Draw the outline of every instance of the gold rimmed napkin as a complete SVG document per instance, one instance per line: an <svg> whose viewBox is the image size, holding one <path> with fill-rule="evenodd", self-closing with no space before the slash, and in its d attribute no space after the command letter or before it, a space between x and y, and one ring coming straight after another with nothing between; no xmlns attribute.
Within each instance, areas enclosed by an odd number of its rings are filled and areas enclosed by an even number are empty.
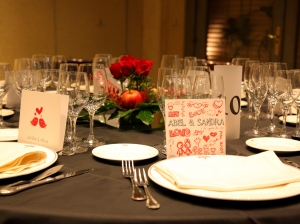
<svg viewBox="0 0 300 224"><path fill-rule="evenodd" d="M0 173L11 174L17 173L29 168L36 166L45 162L47 157L46 153L42 151L23 151L17 148L15 149L12 148L1 152L0 165Z"/></svg>
<svg viewBox="0 0 300 224"><path fill-rule="evenodd" d="M300 181L300 170L283 164L273 151L267 151L258 154L246 157L238 156L197 156L183 157L165 160L154 165L155 170L177 187L183 189L198 189L218 191L234 191L255 189L280 185Z"/></svg>

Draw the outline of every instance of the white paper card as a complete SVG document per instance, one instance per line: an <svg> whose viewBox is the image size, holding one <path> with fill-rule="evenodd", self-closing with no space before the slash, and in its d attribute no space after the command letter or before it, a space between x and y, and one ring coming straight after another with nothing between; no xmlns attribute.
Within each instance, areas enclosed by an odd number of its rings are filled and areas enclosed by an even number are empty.
<svg viewBox="0 0 300 224"><path fill-rule="evenodd" d="M63 147L66 124L67 115L68 109L68 105L69 95L49 94L44 92L40 92L24 90L22 92L19 128L18 142L24 143L28 143L42 146L51 149L55 151L60 151Z"/></svg>
<svg viewBox="0 0 300 224"><path fill-rule="evenodd" d="M226 151L225 105L224 99L171 99L165 101L165 126L166 136L167 158L171 158L183 156L200 155L225 155Z"/></svg>
<svg viewBox="0 0 300 224"><path fill-rule="evenodd" d="M236 65L214 65L214 75L223 75L225 93L226 101L226 109L225 107L226 115L226 139L240 139L240 103L242 75L242 66Z"/></svg>

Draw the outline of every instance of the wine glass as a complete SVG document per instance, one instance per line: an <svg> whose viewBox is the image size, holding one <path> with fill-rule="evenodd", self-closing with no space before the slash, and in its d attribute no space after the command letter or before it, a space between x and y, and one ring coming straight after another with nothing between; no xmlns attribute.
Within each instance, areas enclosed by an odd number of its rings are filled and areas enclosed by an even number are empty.
<svg viewBox="0 0 300 224"><path fill-rule="evenodd" d="M168 54L170 55L163 55L161 61L160 68L173 68L174 61L177 57L178 59L178 55L172 54Z"/></svg>
<svg viewBox="0 0 300 224"><path fill-rule="evenodd" d="M175 58L173 62L173 66L171 66L175 69L182 70L184 70L184 59L182 58Z"/></svg>
<svg viewBox="0 0 300 224"><path fill-rule="evenodd" d="M8 123L3 120L2 111L2 105L4 96L6 95L10 88L13 84L13 75L10 63L0 62L0 128L5 128L15 126L13 125Z"/></svg>
<svg viewBox="0 0 300 224"><path fill-rule="evenodd" d="M61 72L62 75L66 76L65 81L66 93L69 97L69 101L68 112L69 120L72 132L72 136L70 140L70 144L68 147L64 147L62 151L62 155L73 155L76 153L80 153L87 152L88 148L79 145L76 140L76 122L80 112L88 102L90 89L89 83L88 74L84 72L72 71L68 71L66 72Z"/></svg>
<svg viewBox="0 0 300 224"><path fill-rule="evenodd" d="M34 54L33 56L32 54L32 58L33 68L35 70L46 69L50 69L51 67L51 59L49 55L43 54Z"/></svg>
<svg viewBox="0 0 300 224"><path fill-rule="evenodd" d="M241 117L244 117L249 119L253 119L256 117L254 116L253 115L253 107L250 93L248 92L247 88L244 87L247 85L248 85L249 79L251 73L252 65L255 63L259 63L259 61L257 60L247 60L245 63L245 68L243 73L244 75L243 88L246 92L248 107L248 113L242 112Z"/></svg>
<svg viewBox="0 0 300 224"><path fill-rule="evenodd" d="M210 76L210 68L207 66L188 66L186 67L185 67L184 71L184 75L190 78L192 84L193 83L195 82L195 78L199 75L205 75Z"/></svg>
<svg viewBox="0 0 300 224"><path fill-rule="evenodd" d="M269 134L265 131L263 131L259 130L258 123L260 111L260 109L266 97L268 89L268 84L267 86L265 67L262 63L256 63L252 65L252 67L249 79L247 83L244 83L247 90L251 97L255 112L255 123L253 129L245 131L246 136L259 137L266 136Z"/></svg>
<svg viewBox="0 0 300 224"><path fill-rule="evenodd" d="M90 96L88 102L84 107L88 112L89 114L90 125L89 134L87 138L83 143L84 146L89 147L95 147L106 144L103 140L100 141L95 139L94 132L94 118L95 112L99 109L106 99L108 94L108 85L106 75L106 68L104 64L95 62L95 64L93 65L89 63L85 64L79 64L79 72L87 72L88 76L90 88Z"/></svg>
<svg viewBox="0 0 300 224"><path fill-rule="evenodd" d="M300 97L299 97L295 99L294 105L295 105L297 109L296 122L296 127L294 131L294 132L291 133L291 137L296 139L300 139ZM292 81L294 83L298 86L300 86L300 69L293 69L290 71L294 73Z"/></svg>
<svg viewBox="0 0 300 224"><path fill-rule="evenodd" d="M197 57L187 56L185 57L184 58L184 67L191 66L197 66Z"/></svg>
<svg viewBox="0 0 300 224"><path fill-rule="evenodd" d="M107 58L107 64L106 66L108 69L111 64L112 62L113 64L112 59L113 59L112 54L97 53L96 55L95 53L94 59L98 57L102 58L101 57Z"/></svg>
<svg viewBox="0 0 300 224"><path fill-rule="evenodd" d="M58 69L60 68L60 64L63 63L67 63L67 57L64 55L53 55L51 58L51 69Z"/></svg>
<svg viewBox="0 0 300 224"><path fill-rule="evenodd" d="M292 105L299 96L300 92L299 90L300 88L300 82L296 79L298 79L298 73L295 72L291 70L277 70L274 85L274 94L276 98L278 103L280 104L283 114L283 118L282 127L280 133L278 137L286 138L290 138L292 133L288 133L286 129L286 121L287 115Z"/></svg>
<svg viewBox="0 0 300 224"><path fill-rule="evenodd" d="M22 90L36 90L37 88L37 82L35 74L33 71L32 66L32 62L31 58L19 58L14 60L14 88L17 93L17 94L20 98L22 95Z"/></svg>

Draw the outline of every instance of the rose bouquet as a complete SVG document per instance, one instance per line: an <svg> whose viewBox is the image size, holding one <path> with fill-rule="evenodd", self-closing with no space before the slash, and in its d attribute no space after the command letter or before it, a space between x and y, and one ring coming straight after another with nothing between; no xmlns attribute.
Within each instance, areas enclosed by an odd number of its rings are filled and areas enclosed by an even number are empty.
<svg viewBox="0 0 300 224"><path fill-rule="evenodd" d="M110 75L120 83L120 88L109 84L108 90L109 94L105 103L98 111L98 113L104 113L112 109L115 109L108 119L119 118L120 126L121 129L151 129L151 124L153 121L155 113L160 111L157 101L156 89L150 83L149 73L153 64L153 61L139 59L132 56L121 56L120 61L110 65Z"/></svg>

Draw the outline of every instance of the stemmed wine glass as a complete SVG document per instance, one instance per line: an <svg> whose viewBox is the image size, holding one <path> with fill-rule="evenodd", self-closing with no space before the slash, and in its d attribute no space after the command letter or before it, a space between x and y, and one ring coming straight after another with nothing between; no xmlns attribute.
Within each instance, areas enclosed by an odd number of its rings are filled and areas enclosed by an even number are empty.
<svg viewBox="0 0 300 224"><path fill-rule="evenodd" d="M88 138L83 142L83 146L88 147L95 147L106 144L103 140L100 141L95 139L94 132L94 118L95 112L99 109L106 99L108 94L108 86L105 68L106 68L104 64L95 62L93 65L89 63L87 64L79 64L79 72L85 72L88 74L88 78L90 87L90 96L88 102L84 107L88 112L89 114L90 126Z"/></svg>
<svg viewBox="0 0 300 224"><path fill-rule="evenodd" d="M245 66L243 74L244 76L243 84L243 88L246 92L247 101L248 105L248 113L243 112L241 115L241 117L244 117L249 119L253 119L256 117L254 116L253 115L253 107L252 103L251 96L246 87L245 87L248 83L251 72L252 66L255 63L261 63L257 60L248 60L245 62Z"/></svg>
<svg viewBox="0 0 300 224"><path fill-rule="evenodd" d="M5 128L13 126L13 125L8 123L3 120L2 105L4 96L6 95L10 88L13 84L13 75L10 63L0 62L0 128Z"/></svg>
<svg viewBox="0 0 300 224"><path fill-rule="evenodd" d="M195 99L203 99L210 98L211 92L211 86L210 77L208 71L204 71L201 69L192 69L189 74L191 82L192 84L193 82L192 94L192 98ZM200 67L204 67L202 66L196 66L197 68Z"/></svg>
<svg viewBox="0 0 300 224"><path fill-rule="evenodd" d="M177 57L178 59L178 55L168 54L170 55L163 55L161 61L160 68L173 68L174 61Z"/></svg>
<svg viewBox="0 0 300 224"><path fill-rule="evenodd" d="M225 98L224 82L223 77L222 75L211 75L210 78L210 83L211 89L210 94L210 98L215 99L220 99Z"/></svg>
<svg viewBox="0 0 300 224"><path fill-rule="evenodd" d="M63 91L60 92L60 94L65 94L69 96L68 114L70 125L72 131L71 133L70 146L64 147L62 151L62 155L73 155L76 153L80 153L87 152L88 148L79 145L76 140L76 122L80 112L84 107L87 103L89 99L89 94L90 90L89 81L87 73L83 72L73 71L61 71L60 74L62 76L60 80L62 82L60 86Z"/></svg>
<svg viewBox="0 0 300 224"><path fill-rule="evenodd" d="M300 92L299 90L300 88L300 83L297 79L299 78L297 73L291 70L278 70L276 76L274 86L274 94L276 98L278 103L280 104L283 114L283 122L281 130L279 137L286 138L290 138L292 133L288 133L286 129L286 121L287 115L292 105L299 96Z"/></svg>
<svg viewBox="0 0 300 224"><path fill-rule="evenodd" d="M256 63L252 66L251 73L249 79L247 83L245 83L245 86L247 90L250 95L255 111L255 123L253 128L254 129L245 131L246 135L254 137L259 137L266 136L269 134L265 131L263 131L259 130L258 123L260 111L260 109L266 97L268 89L268 87L266 79L265 66L261 63Z"/></svg>
<svg viewBox="0 0 300 224"><path fill-rule="evenodd" d="M291 133L291 137L299 140L300 138L300 97L299 97L295 99L294 105L295 105L297 109L296 122L296 127L295 131ZM294 73L292 81L296 86L300 86L300 69L293 69L290 71Z"/></svg>

